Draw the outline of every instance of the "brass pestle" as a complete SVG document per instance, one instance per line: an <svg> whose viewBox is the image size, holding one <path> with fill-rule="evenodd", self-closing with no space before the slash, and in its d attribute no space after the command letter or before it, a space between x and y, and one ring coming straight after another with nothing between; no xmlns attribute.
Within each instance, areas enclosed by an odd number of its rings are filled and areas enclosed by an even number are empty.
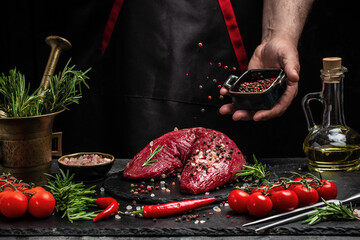
<svg viewBox="0 0 360 240"><path fill-rule="evenodd" d="M54 72L60 55L62 51L62 50L66 50L71 48L72 46L70 42L64 38L57 36L55 36L51 35L53 36L48 36L45 40L46 43L51 47L51 51L48 60L41 82L41 87L37 94L39 94L45 89L47 89L49 82L50 77Z"/></svg>

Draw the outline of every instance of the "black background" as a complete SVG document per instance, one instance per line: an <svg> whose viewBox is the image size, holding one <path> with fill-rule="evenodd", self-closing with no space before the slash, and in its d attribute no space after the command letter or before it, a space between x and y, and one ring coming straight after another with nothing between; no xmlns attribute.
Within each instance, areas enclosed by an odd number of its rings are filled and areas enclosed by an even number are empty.
<svg viewBox="0 0 360 240"><path fill-rule="evenodd" d="M119 158L130 158L148 142L160 134L146 134L148 125L144 129L144 135L136 135L130 140L138 139L137 144L133 143L128 146L124 138L128 133L132 121L141 121L137 119L131 119L131 110L121 106L122 102L116 102L115 97L104 98L108 80L113 77L118 84L108 91L119 91L126 78L121 72L121 66L114 64L120 62L110 54L100 55L101 38L112 4L111 0L98 1L94 0L83 1L1 1L0 28L0 73L15 67L24 74L33 87L37 87L40 82L50 50L43 40L50 35L59 35L71 41L73 48L61 55L58 66L63 66L70 57L78 69L92 68L90 73L89 90L84 90L80 104L70 106L70 110L59 115L55 122L54 131L63 131L63 153L86 151L101 151L113 154ZM321 90L320 70L322 66L321 58L331 56L343 57L343 65L349 69L345 79L344 100L346 124L360 132L359 98L360 94L360 71L358 34L359 12L355 1L317 0L314 4L305 26L299 45L301 70L298 96L284 115L278 118L259 123L247 122L231 123L224 132L236 141L246 155L255 153L258 157L303 157L302 143L307 134L307 128L301 105L301 100L305 94ZM249 56L260 40L260 22L261 8L257 12L247 17L251 24L245 25L239 21L245 19L237 16L240 28ZM321 106L314 104L314 117L319 123L321 115ZM119 19L125 19L127 6L125 2ZM199 118L196 126L206 126L206 119ZM114 43L110 42L108 51L116 50ZM225 119L223 125L231 121L230 117L218 117ZM172 130L165 126L162 133ZM214 108L210 113L216 114L218 108ZM237 131L230 131L235 124ZM191 127L189 123L179 127ZM119 21L115 28L121 28Z"/></svg>

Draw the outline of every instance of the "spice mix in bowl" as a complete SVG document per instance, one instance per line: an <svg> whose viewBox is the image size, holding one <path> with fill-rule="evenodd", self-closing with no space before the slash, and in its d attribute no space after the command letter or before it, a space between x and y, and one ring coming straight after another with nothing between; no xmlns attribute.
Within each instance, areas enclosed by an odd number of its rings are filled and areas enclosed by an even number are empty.
<svg viewBox="0 0 360 240"><path fill-rule="evenodd" d="M255 69L247 71L239 77L234 75L229 76L229 77L224 84L224 87L228 88L233 101L234 105L237 109L252 110L271 109L274 105L279 99L284 92L286 88L285 80L286 76L282 69Z"/></svg>
<svg viewBox="0 0 360 240"><path fill-rule="evenodd" d="M110 171L115 160L114 156L108 154L96 152L81 152L72 154L65 155L58 159L59 168L63 170L64 172L69 171L70 174L74 174L74 179L84 181L96 180L104 178L106 174Z"/></svg>

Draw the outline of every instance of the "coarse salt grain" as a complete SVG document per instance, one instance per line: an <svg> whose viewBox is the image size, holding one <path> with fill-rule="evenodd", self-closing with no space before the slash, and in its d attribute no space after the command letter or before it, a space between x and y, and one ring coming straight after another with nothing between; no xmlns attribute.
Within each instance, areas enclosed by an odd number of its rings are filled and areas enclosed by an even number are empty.
<svg viewBox="0 0 360 240"><path fill-rule="evenodd" d="M111 159L97 154L85 154L78 157L75 157L65 158L60 162L66 165L77 166L83 166L96 165L103 164L107 163L111 161Z"/></svg>

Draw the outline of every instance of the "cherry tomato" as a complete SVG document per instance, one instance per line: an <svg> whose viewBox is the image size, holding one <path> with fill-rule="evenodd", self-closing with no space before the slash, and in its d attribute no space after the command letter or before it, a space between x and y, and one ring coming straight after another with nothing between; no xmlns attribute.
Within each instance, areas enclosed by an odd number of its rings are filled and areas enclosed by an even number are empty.
<svg viewBox="0 0 360 240"><path fill-rule="evenodd" d="M0 212L5 216L9 218L18 218L22 216L26 213L28 206L28 202L27 198L23 193L16 191L17 192L8 191L1 197L0 204Z"/></svg>
<svg viewBox="0 0 360 240"><path fill-rule="evenodd" d="M247 204L249 196L249 194L239 189L235 189L229 194L228 199L228 203L231 209L235 211L240 213L244 213L247 212Z"/></svg>
<svg viewBox="0 0 360 240"><path fill-rule="evenodd" d="M38 218L45 218L51 215L54 210L55 206L55 200L53 196L50 192L46 191L38 191L30 198L29 203L28 210L31 215Z"/></svg>
<svg viewBox="0 0 360 240"><path fill-rule="evenodd" d="M271 199L273 204L273 208L278 211L281 212L291 211L297 207L298 203L299 202L298 197L294 191L290 190L281 190L276 192L275 192L271 195Z"/></svg>
<svg viewBox="0 0 360 240"><path fill-rule="evenodd" d="M5 188L5 190L4 188L2 192L0 192L0 200L1 202L1 198L6 194L9 192L14 192L14 189L12 188Z"/></svg>
<svg viewBox="0 0 360 240"><path fill-rule="evenodd" d="M319 199L319 195L315 188L310 187L308 188L304 186L300 185L301 186L297 186L292 190L297 194L299 202L298 207L300 207L315 204Z"/></svg>
<svg viewBox="0 0 360 240"><path fill-rule="evenodd" d="M255 192L257 193L250 194L247 205L247 208L250 214L254 216L261 217L263 217L269 214L272 209L272 203L271 199L267 196L262 195L261 192Z"/></svg>
<svg viewBox="0 0 360 240"><path fill-rule="evenodd" d="M337 196L337 188L335 184L331 181L326 180L322 180L323 184L321 187L316 188L317 191L319 195L319 199L323 198L324 200L328 200L335 199Z"/></svg>
<svg viewBox="0 0 360 240"><path fill-rule="evenodd" d="M25 195L29 198L27 199L30 200L31 196L32 196L36 193L40 191L44 191L46 190L42 187L39 186L29 189L24 190L23 192L28 193L30 193Z"/></svg>
<svg viewBox="0 0 360 240"><path fill-rule="evenodd" d="M270 186L260 186L256 188L255 188L250 192L253 193L258 192L262 192L264 193L266 189L266 193L270 195L274 192L274 189L270 189Z"/></svg>

